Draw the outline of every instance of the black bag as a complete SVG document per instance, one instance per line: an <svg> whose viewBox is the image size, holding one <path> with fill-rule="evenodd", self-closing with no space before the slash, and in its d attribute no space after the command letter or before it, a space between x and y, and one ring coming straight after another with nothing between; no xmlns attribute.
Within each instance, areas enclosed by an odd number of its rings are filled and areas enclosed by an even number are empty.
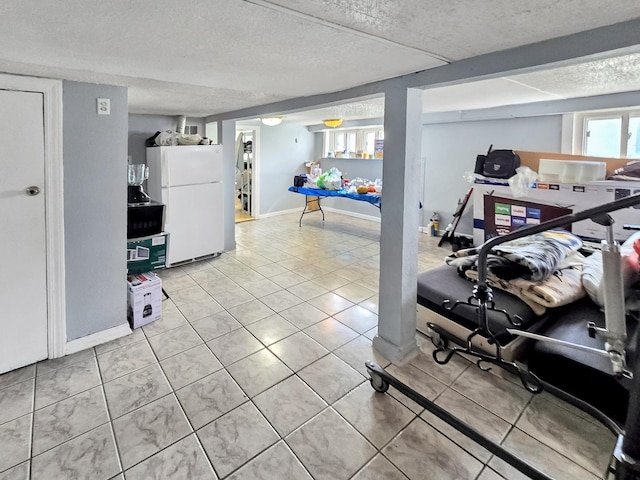
<svg viewBox="0 0 640 480"><path fill-rule="evenodd" d="M493 150L486 155L483 162L481 162L482 170L481 174L487 177L506 179L510 178L516 174L516 170L520 165L520 156L511 150ZM478 162L483 156L479 155L476 161L476 171L479 167Z"/></svg>
<svg viewBox="0 0 640 480"><path fill-rule="evenodd" d="M297 187L303 187L307 179L307 178L306 174L300 174L302 175L298 175L294 176L294 186Z"/></svg>

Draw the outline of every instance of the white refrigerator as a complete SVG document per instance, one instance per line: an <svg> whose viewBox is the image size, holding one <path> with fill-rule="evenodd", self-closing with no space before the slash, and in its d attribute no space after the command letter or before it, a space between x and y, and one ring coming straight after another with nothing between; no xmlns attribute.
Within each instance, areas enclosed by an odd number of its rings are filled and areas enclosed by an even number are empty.
<svg viewBox="0 0 640 480"><path fill-rule="evenodd" d="M169 233L167 257L167 266L189 261L202 257L223 252L224 246L223 200L222 175L222 145L199 146L172 146L147 148L147 164L149 168L149 177L147 181L147 192L153 200L165 204L165 231Z"/></svg>

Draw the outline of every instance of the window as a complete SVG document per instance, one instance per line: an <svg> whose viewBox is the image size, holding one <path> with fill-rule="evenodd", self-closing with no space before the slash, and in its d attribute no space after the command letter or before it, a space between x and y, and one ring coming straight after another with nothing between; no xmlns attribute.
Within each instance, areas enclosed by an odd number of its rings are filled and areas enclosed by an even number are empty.
<svg viewBox="0 0 640 480"><path fill-rule="evenodd" d="M582 145L574 145L574 153L588 156L622 158L640 158L640 110L627 110L623 111L614 111L602 113L588 112L576 115L575 120L579 129L575 138L580 141Z"/></svg>
<svg viewBox="0 0 640 480"><path fill-rule="evenodd" d="M323 155L330 156L335 156L339 153L346 157L361 158L364 152L370 158L374 156L375 140L384 139L383 128L379 126L376 127L369 127L358 129L347 129L326 131L324 134L324 150Z"/></svg>

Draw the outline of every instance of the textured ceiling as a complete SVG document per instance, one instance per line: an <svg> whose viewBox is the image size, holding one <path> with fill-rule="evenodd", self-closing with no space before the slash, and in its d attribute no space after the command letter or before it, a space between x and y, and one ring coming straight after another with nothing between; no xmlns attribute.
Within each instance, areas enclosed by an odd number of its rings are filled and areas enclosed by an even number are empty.
<svg viewBox="0 0 640 480"><path fill-rule="evenodd" d="M638 0L616 0L614 9L608 1L586 0L494 0L485 3L472 0L241 0L180 1L157 0L153 3L127 0L27 0L0 2L0 71L128 86L131 113L182 114L202 116L246 108L292 98L330 92L442 65L448 62L640 17ZM497 79L506 99L515 103L567 95L573 86L600 92L586 76L593 71L585 68L566 83L543 73L532 74L520 85L508 80ZM430 97L425 93L425 104L434 111L462 108L460 99L479 92L481 98L470 105L486 106L495 95L490 84L479 83L474 90L463 87ZM371 116L381 107L379 99L371 106L332 106L324 113ZM622 64L616 64L617 80L630 89L638 89L633 78L634 67L625 71ZM602 68L598 88L606 88L607 68ZM545 88L527 88L527 81Z"/></svg>

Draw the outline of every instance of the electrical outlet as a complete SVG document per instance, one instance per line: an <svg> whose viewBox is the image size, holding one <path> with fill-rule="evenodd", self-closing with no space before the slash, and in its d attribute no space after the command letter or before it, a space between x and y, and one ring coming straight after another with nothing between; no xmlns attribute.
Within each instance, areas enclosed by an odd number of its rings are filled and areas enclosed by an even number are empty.
<svg viewBox="0 0 640 480"><path fill-rule="evenodd" d="M110 115L110 99L106 98L97 98L97 113L100 115Z"/></svg>

